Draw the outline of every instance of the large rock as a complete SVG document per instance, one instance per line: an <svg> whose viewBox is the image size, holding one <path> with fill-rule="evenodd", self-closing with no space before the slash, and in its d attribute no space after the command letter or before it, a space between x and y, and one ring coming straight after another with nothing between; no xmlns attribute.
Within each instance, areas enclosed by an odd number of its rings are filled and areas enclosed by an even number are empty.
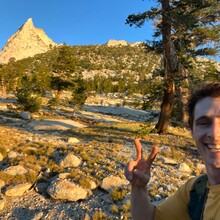
<svg viewBox="0 0 220 220"><path fill-rule="evenodd" d="M28 126L31 129L33 129L37 131L40 130L40 131L44 130L51 131L51 130L55 131L60 131L72 129L78 128L82 128L87 127L83 124L79 123L79 122L68 119L44 119L40 120L34 120L29 123Z"/></svg>
<svg viewBox="0 0 220 220"><path fill-rule="evenodd" d="M129 181L125 179L119 178L121 177L113 176L111 174L111 176L104 178L101 184L101 188L109 192L114 188L117 187L121 187L129 184Z"/></svg>
<svg viewBox="0 0 220 220"><path fill-rule="evenodd" d="M50 196L55 199L58 199L70 201L77 201L81 199L85 199L87 196L87 191L78 185L72 182L70 182L64 179L58 179L54 181L53 181L49 187L48 187L47 191Z"/></svg>
<svg viewBox="0 0 220 220"><path fill-rule="evenodd" d="M21 196L28 190L29 190L32 185L31 183L19 183L21 184L12 185L7 188L5 192L5 195L8 196L13 197L17 196Z"/></svg>
<svg viewBox="0 0 220 220"><path fill-rule="evenodd" d="M28 172L24 167L20 165L15 165L17 166L11 166L5 169L4 172L10 175L14 175L12 176L26 174Z"/></svg>
<svg viewBox="0 0 220 220"><path fill-rule="evenodd" d="M157 160L162 162L163 164L172 165L177 165L178 163L178 162L170 158L164 157L159 157Z"/></svg>
<svg viewBox="0 0 220 220"><path fill-rule="evenodd" d="M71 167L78 167L81 163L82 160L76 156L72 153L69 153L65 158L61 160L59 165L66 168Z"/></svg>

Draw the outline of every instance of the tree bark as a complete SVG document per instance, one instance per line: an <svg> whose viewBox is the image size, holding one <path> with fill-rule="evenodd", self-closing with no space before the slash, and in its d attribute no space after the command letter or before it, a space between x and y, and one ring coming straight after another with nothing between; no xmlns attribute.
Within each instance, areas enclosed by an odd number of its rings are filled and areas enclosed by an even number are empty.
<svg viewBox="0 0 220 220"><path fill-rule="evenodd" d="M157 131L159 134L164 133L167 131L169 125L169 121L172 111L174 102L175 86L174 81L172 78L165 80L165 86L163 100L161 106L161 108L159 120L155 127Z"/></svg>
<svg viewBox="0 0 220 220"><path fill-rule="evenodd" d="M164 93L163 100L161 106L161 110L159 120L155 128L159 134L167 131L169 123L169 120L172 112L174 100L175 90L174 75L177 68L177 60L174 46L172 42L171 35L171 21L170 4L169 0L163 0L161 1L162 5L162 32L163 50L164 72L165 70L164 83Z"/></svg>
<svg viewBox="0 0 220 220"><path fill-rule="evenodd" d="M180 78L177 83L178 83L177 88L177 110L179 117L177 117L177 120L181 122L184 126L188 126L188 114L186 109L187 107L187 101L189 94L189 88L188 90L189 85L188 72L184 69L181 67L179 67L179 78Z"/></svg>

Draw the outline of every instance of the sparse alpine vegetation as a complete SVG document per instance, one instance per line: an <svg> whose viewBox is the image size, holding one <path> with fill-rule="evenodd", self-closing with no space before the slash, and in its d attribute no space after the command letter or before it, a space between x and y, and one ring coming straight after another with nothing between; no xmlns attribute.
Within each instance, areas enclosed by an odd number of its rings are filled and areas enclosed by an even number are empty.
<svg viewBox="0 0 220 220"><path fill-rule="evenodd" d="M140 136L143 146L144 157L147 157L152 145L159 145L160 152L155 161L152 171L152 176L149 188L152 201L157 202L174 193L179 186L190 177L204 172L204 166L199 158L189 131L178 121L179 111L177 102L175 105L168 134L160 135L154 132L155 123L158 119L160 105L162 98L164 73L161 62L161 56L144 44L131 45L126 43L114 45L99 45L79 46L57 45L53 47L51 43L45 47L47 52L23 59L18 60L14 57L9 57L9 62L0 64L0 91L1 95L0 106L0 180L1 195L0 200L0 218L5 219L112 219L131 219L130 208L130 186L123 173L124 166L131 158L135 159L133 139ZM204 80L219 80L219 64L205 59L187 60L187 66L190 73L186 78L191 82L183 87L187 90ZM31 29L37 39L39 38L31 20L23 27ZM182 85L184 80L182 75L175 78L176 86ZM45 38L47 44L49 39Z"/></svg>
<svg viewBox="0 0 220 220"><path fill-rule="evenodd" d="M133 139L139 134L141 125L152 127L151 123L134 122L130 121L111 123L96 123L91 126L84 128L69 129L62 131L54 131L34 132L25 128L21 129L9 121L5 121L3 116L0 128L0 147L1 163L0 180L2 195L1 204L2 210L0 214L3 218L8 219L21 215L16 209L22 204L26 211L23 215L32 217L38 214L39 216L44 217L67 219L71 217L76 218L83 219L89 216L93 219L131 219L129 198L130 192L130 187L123 173L124 166L134 155ZM152 179L149 184L151 197L153 201L158 201L175 192L181 183L187 179L192 175L204 172L188 130L177 127L172 127L169 134L159 136L153 133L141 134L145 158L149 152L152 144L158 144L160 148L160 153L156 159L152 173ZM188 169L184 169L180 168L184 163L188 164ZM44 207L50 207L50 212L47 212ZM65 210L60 214L59 209Z"/></svg>

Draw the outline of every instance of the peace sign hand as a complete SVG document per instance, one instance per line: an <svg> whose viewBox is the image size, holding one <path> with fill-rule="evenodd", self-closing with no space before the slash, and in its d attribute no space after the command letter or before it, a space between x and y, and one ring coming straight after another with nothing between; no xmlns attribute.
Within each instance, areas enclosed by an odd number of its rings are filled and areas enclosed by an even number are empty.
<svg viewBox="0 0 220 220"><path fill-rule="evenodd" d="M126 178L130 181L133 186L141 187L145 187L145 185L149 182L150 178L150 169L155 158L158 152L158 147L156 146L153 147L151 152L146 161L145 159L144 161L142 151L142 146L138 138L134 140L136 151L136 160L129 161L125 168L125 174Z"/></svg>

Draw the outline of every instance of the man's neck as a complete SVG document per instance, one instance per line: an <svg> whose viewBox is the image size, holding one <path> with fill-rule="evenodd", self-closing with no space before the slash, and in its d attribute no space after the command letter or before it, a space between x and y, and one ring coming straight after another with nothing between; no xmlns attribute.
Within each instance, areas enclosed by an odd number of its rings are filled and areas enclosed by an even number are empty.
<svg viewBox="0 0 220 220"><path fill-rule="evenodd" d="M220 184L220 169L217 169L213 168L215 169L207 167L206 166L208 178L210 185L216 185Z"/></svg>

